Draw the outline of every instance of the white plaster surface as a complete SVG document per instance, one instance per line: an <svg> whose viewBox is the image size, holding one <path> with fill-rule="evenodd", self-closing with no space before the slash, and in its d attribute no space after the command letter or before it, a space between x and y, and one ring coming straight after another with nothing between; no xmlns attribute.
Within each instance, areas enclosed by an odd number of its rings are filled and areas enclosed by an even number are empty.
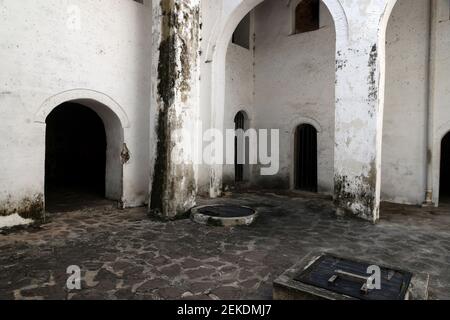
<svg viewBox="0 0 450 320"><path fill-rule="evenodd" d="M311 32L291 35L289 20L290 14L290 8L283 2L272 0L267 0L255 9L256 52L255 57L255 92L254 115L256 128L280 129L280 171L276 177L255 177L257 184L265 181L265 185L270 185L271 180L288 188L293 186L294 166L294 136L296 127L304 123L309 123L314 125L318 131L318 176L319 191L332 194L333 188L334 92L335 66L334 58L335 54L335 29L333 20L326 6L322 2L321 9L321 29Z"/></svg>
<svg viewBox="0 0 450 320"><path fill-rule="evenodd" d="M83 0L64 1L60 0L2 0L0 4L0 115L2 122L0 130L0 203L7 202L12 209L25 198L33 198L44 193L45 126L36 114L40 108L49 98L71 90L79 92L95 91L115 102L114 106L105 104L105 108L112 117L126 118L128 122L122 124L123 138L131 153L131 160L124 165L122 189L116 196L127 206L143 205L147 201L149 180L149 131L151 43L151 12L149 7L130 0L113 0L109 1ZM77 8L80 20L79 29L72 29L73 8ZM81 94L71 98L80 100L92 98ZM114 112L115 105L120 105L121 115ZM113 151L117 160L118 149Z"/></svg>
<svg viewBox="0 0 450 320"><path fill-rule="evenodd" d="M417 0L399 0L394 8L387 28L386 73L386 95L384 108L381 191L383 200L401 203L420 204L424 199L426 172L426 122L428 87L427 81L428 71L429 15L429 1Z"/></svg>
<svg viewBox="0 0 450 320"><path fill-rule="evenodd" d="M9 228L15 226L23 225L27 225L33 223L33 219L26 219L22 218L19 214L16 213L8 216L0 216L0 229L5 228Z"/></svg>
<svg viewBox="0 0 450 320"><path fill-rule="evenodd" d="M288 182L292 187L292 125L301 121L318 123L321 128L319 135L319 191L333 193L333 174L343 175L350 178L349 192L366 192L364 184L371 179L375 204L374 211L368 214L377 219L379 200L416 204L423 202L426 185L427 137L426 122L428 103L429 2L420 0L381 0L353 2L349 0L323 1L329 10L322 10L322 29L307 34L290 36L289 5L278 1L236 1L210 1L204 9L205 25L203 44L206 54L203 68L201 102L203 106L212 101L210 110L202 109L201 118L211 119L211 127L230 126L233 115L242 108L248 108L252 126L258 128L279 127L282 131L281 170L277 177L267 179L268 183ZM450 129L450 114L448 110L449 82L444 75L450 73L448 61L449 3L443 0L437 0L439 9L435 110L433 130L435 136L432 151L434 191L435 202L438 198L440 141ZM251 56L228 42L233 29L244 15L253 8L255 19L255 50L252 70L247 64ZM232 175L233 167L212 168L213 190L220 184L221 176L228 177ZM209 183L207 170L200 170L200 185ZM349 208L356 211L363 209L363 203L352 203ZM374 45L376 49L373 66L368 65ZM222 98L220 88L225 81L227 85ZM226 58L223 68L220 62L225 51ZM248 80L253 68L254 82ZM259 177L252 175L251 180L256 182ZM252 89L253 99L247 94ZM221 99L225 101L221 111ZM223 80L222 69L226 75Z"/></svg>
<svg viewBox="0 0 450 320"><path fill-rule="evenodd" d="M226 86L225 101L224 124L225 129L235 129L234 118L239 111L243 111L246 115L246 129L254 126L254 118L255 114L253 96L254 98L254 65L253 67L254 58L253 49L249 50L232 43L230 43L227 53L226 72ZM234 180L234 165L224 165L224 183L232 183ZM249 167L245 165L244 172L247 179L251 178Z"/></svg>
<svg viewBox="0 0 450 320"><path fill-rule="evenodd" d="M426 184L427 152L432 160L434 201L438 203L440 140L450 129L450 21L449 1L437 0L438 10L435 83L428 83L429 0L322 0L321 30L292 36L288 1L270 0L209 0L201 2L202 21L199 76L191 79L192 91L187 104L178 102L177 114L184 119L185 129L193 131L193 120L201 120L204 128L232 129L235 114L242 109L246 112L250 127L281 129L280 171L277 176L262 179L254 169L249 181L257 185L264 183L292 187L293 165L293 133L297 125L305 122L315 125L319 132L319 191L332 194L336 175L349 177L348 191L355 194L369 190L375 203L369 218L376 221L379 200L416 204L423 202ZM152 48L152 16L158 13L147 0L145 5L129 0L98 1L94 0L2 0L0 4L0 155L0 202L15 208L24 199L32 199L44 193L45 135L45 117L61 100L51 99L72 92L67 99L84 102L101 116L115 144L109 145L111 164L110 194L122 200L127 207L147 203L156 144L155 124L158 107L151 97L151 75L154 75L153 90L157 82L157 48ZM200 191L219 196L223 177L231 178L234 167L199 165L195 173ZM230 43L232 33L241 19L253 9L255 43L247 50ZM428 90L430 86L434 89L433 145L427 145ZM68 29L69 8L74 5L80 10L80 29ZM123 141L131 152L131 160L117 171L118 152ZM190 162L193 155L183 151L188 142L182 140L178 156ZM356 212L364 210L364 203L359 201L343 205ZM371 51L375 46L377 51L370 66Z"/></svg>
<svg viewBox="0 0 450 320"><path fill-rule="evenodd" d="M435 92L434 103L433 130L433 138L434 144L429 148L432 150L433 176L433 199L435 204L439 203L439 182L441 143L442 138L450 131L450 81L449 81L450 67L450 2L445 0L437 0L438 9L436 27L437 28L436 54L435 80L433 84Z"/></svg>

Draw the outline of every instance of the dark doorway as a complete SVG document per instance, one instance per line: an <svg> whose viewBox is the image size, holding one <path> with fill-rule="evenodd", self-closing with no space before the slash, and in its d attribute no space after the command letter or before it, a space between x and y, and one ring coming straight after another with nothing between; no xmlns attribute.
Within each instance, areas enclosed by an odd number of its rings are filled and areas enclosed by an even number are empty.
<svg viewBox="0 0 450 320"><path fill-rule="evenodd" d="M91 109L82 105L74 103L64 103L53 110L46 120L46 160L45 173L46 207L48 212L59 212L76 210L100 199L104 199L105 195L106 138L105 129L102 119Z"/></svg>
<svg viewBox="0 0 450 320"><path fill-rule="evenodd" d="M440 174L440 202L448 204L450 201L450 132L445 135L446 136L442 139L441 146L441 153Z"/></svg>
<svg viewBox="0 0 450 320"><path fill-rule="evenodd" d="M235 182L239 183L244 181L244 165L242 164L237 163L243 161L237 161L239 160L238 145L238 137L235 137ZM245 130L245 116L243 112L238 112L236 115L234 120L235 124L235 130ZM241 138L244 139L244 137ZM245 141L242 142L245 143ZM244 157L244 155L241 156Z"/></svg>
<svg viewBox="0 0 450 320"><path fill-rule="evenodd" d="M317 130L312 125L304 124L297 127L295 138L295 188L299 190L313 192L317 192L318 187L317 168Z"/></svg>

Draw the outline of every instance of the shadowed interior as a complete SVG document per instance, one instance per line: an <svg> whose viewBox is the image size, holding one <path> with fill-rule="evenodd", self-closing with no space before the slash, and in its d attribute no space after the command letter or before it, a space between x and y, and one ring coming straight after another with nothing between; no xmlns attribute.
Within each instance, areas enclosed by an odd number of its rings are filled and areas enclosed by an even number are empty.
<svg viewBox="0 0 450 320"><path fill-rule="evenodd" d="M45 170L46 200L47 211L64 211L64 207L69 206L71 210L76 205L87 204L91 201L96 201L105 197L106 136L103 122L96 112L85 106L74 103L64 103L53 110L47 118L46 123L46 166Z"/></svg>

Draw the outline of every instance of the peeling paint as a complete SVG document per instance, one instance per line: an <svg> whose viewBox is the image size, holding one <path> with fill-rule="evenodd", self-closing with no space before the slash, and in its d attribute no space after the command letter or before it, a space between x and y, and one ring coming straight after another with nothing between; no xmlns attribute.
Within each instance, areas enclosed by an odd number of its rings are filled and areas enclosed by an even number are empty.
<svg viewBox="0 0 450 320"><path fill-rule="evenodd" d="M131 155L126 143L124 143L123 146L121 154L122 164L125 164L129 162L131 158Z"/></svg>
<svg viewBox="0 0 450 320"><path fill-rule="evenodd" d="M368 65L370 72L369 70L369 75L368 80L369 90L368 97L369 101L376 101L378 98L378 86L376 77L377 69L377 59L378 57L377 46L375 43L372 47L370 52Z"/></svg>
<svg viewBox="0 0 450 320"><path fill-rule="evenodd" d="M347 66L347 64L348 60L346 59L341 58L342 54L340 50L338 50L336 55L338 58L336 60L336 72L340 70L341 70Z"/></svg>

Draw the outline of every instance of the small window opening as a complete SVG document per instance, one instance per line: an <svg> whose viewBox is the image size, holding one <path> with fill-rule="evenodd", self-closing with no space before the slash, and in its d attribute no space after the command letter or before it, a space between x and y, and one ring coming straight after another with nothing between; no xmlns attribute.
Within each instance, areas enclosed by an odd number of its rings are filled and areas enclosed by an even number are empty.
<svg viewBox="0 0 450 320"><path fill-rule="evenodd" d="M232 36L232 43L233 43L242 47L246 49L250 49L250 13L248 13L239 24L234 32Z"/></svg>
<svg viewBox="0 0 450 320"><path fill-rule="evenodd" d="M299 34L297 33L302 33L314 31L320 29L320 0L303 0L295 7L295 17L294 15L295 20L294 33Z"/></svg>

